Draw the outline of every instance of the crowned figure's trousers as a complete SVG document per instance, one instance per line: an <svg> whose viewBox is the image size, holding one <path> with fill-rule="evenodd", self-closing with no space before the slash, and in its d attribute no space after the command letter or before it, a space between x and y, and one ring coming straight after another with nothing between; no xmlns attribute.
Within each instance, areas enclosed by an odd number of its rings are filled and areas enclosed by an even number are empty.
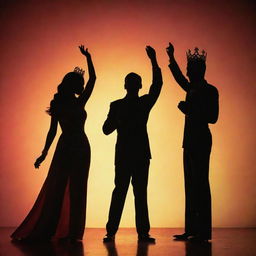
<svg viewBox="0 0 256 256"><path fill-rule="evenodd" d="M185 187L185 232L191 235L198 235L206 239L211 239L211 196L209 180L209 162L210 158L211 146L207 148L198 149L184 149L183 156L184 171Z"/></svg>

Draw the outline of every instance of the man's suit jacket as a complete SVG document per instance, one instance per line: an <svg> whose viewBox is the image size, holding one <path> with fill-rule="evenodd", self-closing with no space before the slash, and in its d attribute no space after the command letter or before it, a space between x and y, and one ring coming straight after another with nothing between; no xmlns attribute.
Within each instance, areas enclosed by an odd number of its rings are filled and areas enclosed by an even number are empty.
<svg viewBox="0 0 256 256"><path fill-rule="evenodd" d="M122 162L140 161L141 160L150 159L151 155L149 142L147 130L147 123L150 111L155 103L160 93L162 85L162 79L160 67L156 69L152 71L156 73L154 73L153 80L149 93L140 97L132 98L125 97L125 98L115 101L110 104L110 110L106 121L103 126L103 132L108 135L116 129L117 131L117 137L115 159L115 164Z"/></svg>

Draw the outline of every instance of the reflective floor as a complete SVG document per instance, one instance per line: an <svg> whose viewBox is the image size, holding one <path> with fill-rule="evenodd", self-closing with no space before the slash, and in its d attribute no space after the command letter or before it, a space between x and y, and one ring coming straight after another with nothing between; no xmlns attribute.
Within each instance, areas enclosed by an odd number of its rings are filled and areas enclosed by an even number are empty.
<svg viewBox="0 0 256 256"><path fill-rule="evenodd" d="M209 243L198 244L198 243L175 241L171 238L173 234L181 233L183 229L161 228L151 228L151 235L156 238L156 244L137 243L137 236L135 230L131 228L125 229L120 229L117 234L115 243L103 244L102 239L105 233L104 229L87 228L85 233L84 240L79 243L67 243L53 242L32 244L18 243L10 242L9 235L13 232L14 228L0 228L0 255L3 256L166 256L170 255L177 256L256 256L256 229L213 229L213 240Z"/></svg>

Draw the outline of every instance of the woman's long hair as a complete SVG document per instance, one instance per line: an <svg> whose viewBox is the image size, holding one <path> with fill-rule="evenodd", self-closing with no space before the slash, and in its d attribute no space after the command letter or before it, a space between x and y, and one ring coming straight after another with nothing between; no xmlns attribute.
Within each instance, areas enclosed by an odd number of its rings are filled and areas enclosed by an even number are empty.
<svg viewBox="0 0 256 256"><path fill-rule="evenodd" d="M62 84L59 84L57 88L57 92L54 96L50 103L50 107L45 111L50 115L57 115L61 107L65 105L69 105L71 100L73 99L73 95L75 92L75 86L78 84L84 84L84 80L82 76L79 74L75 72L68 72L64 77L61 83Z"/></svg>

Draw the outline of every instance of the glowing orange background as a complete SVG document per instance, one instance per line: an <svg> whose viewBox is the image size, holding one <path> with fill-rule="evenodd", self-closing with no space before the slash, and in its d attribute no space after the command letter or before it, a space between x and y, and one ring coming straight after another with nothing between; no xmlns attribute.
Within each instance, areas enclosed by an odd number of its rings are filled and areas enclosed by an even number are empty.
<svg viewBox="0 0 256 256"><path fill-rule="evenodd" d="M151 67L144 49L148 43L156 49L159 63L162 68L164 83L160 97L151 114L148 126L153 157L151 162L148 195L151 223L152 227L183 227L184 209L184 195L181 146L184 118L177 108L177 103L186 96L174 81L168 69L168 59L164 49L170 40L176 47L176 57L184 72L186 67L185 50L196 46L207 49L208 54L206 79L218 88L220 96L220 115L218 124L211 126L214 140L210 172L213 204L213 224L217 227L250 227L256 225L256 208L255 113L255 59L255 5L245 1L225 3L214 1L57 1L7 1L1 10L1 96L1 152L0 157L1 173L0 195L1 199L0 226L17 226L31 207L46 176L57 139L53 145L46 160L37 172L33 167L33 162L42 150L50 119L44 112L64 75L78 65L84 68L85 62L77 47L81 43L85 44L91 52L97 73L97 80L95 89L86 107L88 117L85 128L90 141L92 152L92 161L89 179L87 221L87 227L104 227L106 222L113 185L114 171L113 160L116 135L104 136L101 129L109 109L109 102L124 96L123 81L126 74L132 71L139 73L143 79L143 88L140 94L147 93L151 80ZM126 203L121 226L134 226L134 210L132 193L130 189Z"/></svg>

